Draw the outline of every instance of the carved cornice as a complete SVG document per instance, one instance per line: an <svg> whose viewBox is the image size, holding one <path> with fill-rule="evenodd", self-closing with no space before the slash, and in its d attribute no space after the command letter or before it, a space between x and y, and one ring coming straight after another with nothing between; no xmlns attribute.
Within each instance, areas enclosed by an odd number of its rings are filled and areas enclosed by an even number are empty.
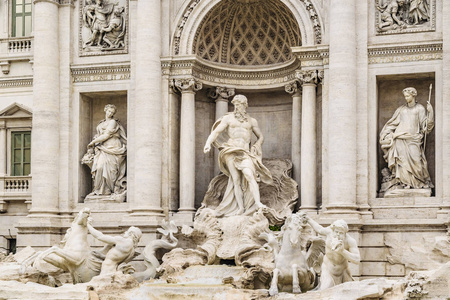
<svg viewBox="0 0 450 300"><path fill-rule="evenodd" d="M327 65L329 64L329 47L326 45L319 46L311 46L293 47L292 50L293 54L300 60L302 67L317 67Z"/></svg>
<svg viewBox="0 0 450 300"><path fill-rule="evenodd" d="M381 46L369 47L368 52L369 64L391 63L418 61L441 60L443 51L443 43L431 43L425 44L398 45Z"/></svg>
<svg viewBox="0 0 450 300"><path fill-rule="evenodd" d="M182 78L187 76L191 76L210 86L225 86L244 87L254 89L259 89L264 86L265 88L282 87L286 84L296 79L295 72L300 66L299 61L295 58L286 63L273 66L253 68L230 67L232 66L225 67L222 65L207 62L195 56L191 56L184 59L162 58L162 75L169 75L173 78Z"/></svg>
<svg viewBox="0 0 450 300"><path fill-rule="evenodd" d="M73 80L74 83L83 82L104 81L125 80L130 80L130 64L122 64L124 65L107 66L102 65L96 66L73 66L71 69Z"/></svg>
<svg viewBox="0 0 450 300"><path fill-rule="evenodd" d="M60 4L60 1L58 0L34 0L33 3L36 4L41 2L45 2L52 3L58 5Z"/></svg>
<svg viewBox="0 0 450 300"><path fill-rule="evenodd" d="M0 80L0 88L6 88L25 87L32 87L33 85L33 78L18 78L16 79L11 79L3 80L5 79Z"/></svg>
<svg viewBox="0 0 450 300"><path fill-rule="evenodd" d="M202 83L199 81L193 78L182 78L178 79L174 79L174 85L182 92L180 93L191 92L197 92L197 91L202 89Z"/></svg>
<svg viewBox="0 0 450 300"><path fill-rule="evenodd" d="M319 75L319 71L317 70L299 70L296 72L296 76L300 83L301 84L312 84L316 85L320 82L323 77L323 72L321 72L322 76L321 78Z"/></svg>

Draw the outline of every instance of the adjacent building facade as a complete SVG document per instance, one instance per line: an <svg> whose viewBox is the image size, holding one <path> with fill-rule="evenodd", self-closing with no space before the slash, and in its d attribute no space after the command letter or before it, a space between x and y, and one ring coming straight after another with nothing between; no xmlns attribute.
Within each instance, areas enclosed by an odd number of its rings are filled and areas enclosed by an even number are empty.
<svg viewBox="0 0 450 300"><path fill-rule="evenodd" d="M107 232L119 234L133 224L144 231L143 246L156 236L156 230L162 219L173 219L179 224L190 224L211 180L217 173L217 153L203 154L203 146L215 120L232 109L230 102L234 94L245 94L249 100L248 112L257 119L265 138L263 157L289 159L293 162L292 175L299 185L299 208L309 211L323 225L341 217L346 220L361 249L363 263L352 273L358 276L404 276L408 270L433 267L436 261L428 256L437 238L445 236L449 228L450 190L450 67L450 4L442 0L413 1L388 0L178 0L0 0L0 247L6 252L29 245L40 249L58 243L77 211L86 206L91 207L96 226ZM435 111L435 128L426 138L425 151L433 187L431 197L380 198L378 193L383 180L381 170L386 167L379 141L379 133L396 108L404 104L403 89L410 86L417 88L417 101L425 105L429 99ZM96 126L103 118L106 103L117 106L116 115L127 134L126 200L122 201L91 201L85 197L93 190L90 169L80 162L96 132ZM419 257L422 264L413 262L411 257Z"/></svg>

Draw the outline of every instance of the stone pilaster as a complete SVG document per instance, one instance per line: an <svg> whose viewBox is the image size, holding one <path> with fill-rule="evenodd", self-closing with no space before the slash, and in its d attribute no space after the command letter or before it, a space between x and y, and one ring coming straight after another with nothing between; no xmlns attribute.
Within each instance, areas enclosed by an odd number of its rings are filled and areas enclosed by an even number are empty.
<svg viewBox="0 0 450 300"><path fill-rule="evenodd" d="M181 99L180 150L180 176L179 180L180 184L180 206L178 210L178 216L180 216L182 221L191 222L195 213L195 93L202 88L202 83L199 82L192 78L187 78L183 79L175 79L175 85L182 93Z"/></svg>
<svg viewBox="0 0 450 300"><path fill-rule="evenodd" d="M330 28L329 79L329 91L328 128L328 160L329 182L328 190L324 194L328 199L326 208L328 211L345 212L351 213L356 211L356 163L357 159L356 146L356 83L357 79L356 72L356 0L335 0L330 2L329 17Z"/></svg>
<svg viewBox="0 0 450 300"><path fill-rule="evenodd" d="M295 81L285 86L285 91L291 95L293 100L292 109L292 139L291 154L291 158L293 165L293 178L297 183L299 188L301 183L301 130L301 126L302 115L301 117L302 98L301 89L298 81Z"/></svg>
<svg viewBox="0 0 450 300"><path fill-rule="evenodd" d="M0 176L5 176L7 173L7 154L6 133L6 125L4 120L3 120L1 121L0 122Z"/></svg>
<svg viewBox="0 0 450 300"><path fill-rule="evenodd" d="M134 181L134 192L130 200L131 217L141 222L154 224L163 217L161 205L162 151L162 128L161 79L161 64L160 60L161 52L161 0L139 0L137 4L136 35L135 58L137 62L135 66L135 98L134 125L136 134L134 142Z"/></svg>

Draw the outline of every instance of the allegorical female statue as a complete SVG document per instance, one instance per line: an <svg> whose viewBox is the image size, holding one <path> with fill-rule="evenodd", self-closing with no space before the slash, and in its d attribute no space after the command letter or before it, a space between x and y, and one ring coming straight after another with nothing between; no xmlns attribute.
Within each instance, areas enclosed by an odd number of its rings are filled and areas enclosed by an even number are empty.
<svg viewBox="0 0 450 300"><path fill-rule="evenodd" d="M125 200L126 190L126 162L127 140L124 128L114 117L117 109L115 105L109 104L104 107L105 115L105 119L100 122L97 126L97 133L92 141L88 145L88 150L82 160L82 164L86 164L90 167L93 180L93 191L85 199L94 198L117 200L121 201Z"/></svg>
<svg viewBox="0 0 450 300"><path fill-rule="evenodd" d="M416 103L417 90L411 86L402 90L406 103L397 109L392 117L385 125L380 133L380 143L386 161L391 174L386 174L392 182L389 186L389 190L383 191L385 197L392 196L402 196L412 192L410 189L426 189L424 196L431 192L430 188L433 187L427 167L427 161L425 155L425 147L424 140L427 134L431 132L434 126L434 113L429 99L426 110L422 104Z"/></svg>

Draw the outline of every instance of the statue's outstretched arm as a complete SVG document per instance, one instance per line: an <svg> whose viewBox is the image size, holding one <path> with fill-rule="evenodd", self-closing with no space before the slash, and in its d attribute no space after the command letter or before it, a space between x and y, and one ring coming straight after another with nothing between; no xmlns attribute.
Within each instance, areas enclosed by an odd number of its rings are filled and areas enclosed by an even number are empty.
<svg viewBox="0 0 450 300"><path fill-rule="evenodd" d="M360 255L358 247L356 241L351 237L347 235L347 240L349 248L348 252L347 250L344 250L343 252L344 256L351 262L357 264L360 262Z"/></svg>
<svg viewBox="0 0 450 300"><path fill-rule="evenodd" d="M103 242L110 244L115 244L116 242L116 238L108 235L106 235L92 227L92 225L88 224L87 223L87 227L90 233L97 239Z"/></svg>
<svg viewBox="0 0 450 300"><path fill-rule="evenodd" d="M227 118L228 117L224 116L218 126L212 131L207 140L205 144L204 151L204 153L208 153L209 152L211 148L211 144L216 140L220 133L224 131L228 126Z"/></svg>

